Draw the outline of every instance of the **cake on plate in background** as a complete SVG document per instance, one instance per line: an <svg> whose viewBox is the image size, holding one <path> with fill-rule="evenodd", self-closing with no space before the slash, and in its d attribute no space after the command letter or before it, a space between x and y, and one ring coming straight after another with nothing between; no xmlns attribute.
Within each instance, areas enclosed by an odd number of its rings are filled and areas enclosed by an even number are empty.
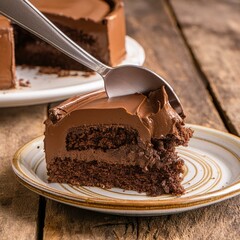
<svg viewBox="0 0 240 240"><path fill-rule="evenodd" d="M96 58L107 65L114 66L120 63L124 58L126 53L125 46L125 23L123 7L123 2L120 0L67 0L32 0L31 2L48 18L71 39ZM23 64L45 66L53 66L60 67L64 69L87 70L87 68L76 62L43 41L19 27L15 25L16 49L16 60L17 64Z"/></svg>
<svg viewBox="0 0 240 240"><path fill-rule="evenodd" d="M0 89L7 89L15 87L15 66L14 47L14 43L13 30L11 26L9 21L4 17L0 15Z"/></svg>
<svg viewBox="0 0 240 240"><path fill-rule="evenodd" d="M102 62L110 66L114 66L118 64L124 59L126 54L125 43L125 29L124 8L122 0L35 0L30 1L34 5L68 36L88 52ZM6 89L14 87L15 66L14 49L15 48L16 65L40 66L55 67L62 69L74 70L91 71L91 70L66 56L62 53L29 32L14 24L11 25L5 18L1 17L0 28L1 39L0 42L0 49L2 50L5 43L4 51L0 52L8 60L0 62L0 89ZM13 26L14 34L11 31Z"/></svg>

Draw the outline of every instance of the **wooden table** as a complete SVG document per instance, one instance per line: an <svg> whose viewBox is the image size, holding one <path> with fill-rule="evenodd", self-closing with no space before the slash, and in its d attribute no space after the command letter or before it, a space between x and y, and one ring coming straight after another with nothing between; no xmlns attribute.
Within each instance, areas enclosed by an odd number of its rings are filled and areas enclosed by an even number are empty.
<svg viewBox="0 0 240 240"><path fill-rule="evenodd" d="M239 135L240 131L240 103L239 99L240 83L240 2L236 0L200 0L127 0L126 5L127 33L141 43L146 52L146 59L145 66L149 67L167 79L172 84L183 103L187 117L187 122L211 127ZM154 217L123 217L107 215L79 209L62 204L40 197L22 186L17 182L11 169L11 160L15 151L25 143L44 132L43 120L47 117L48 104L30 107L6 108L0 110L0 239L120 239L232 239L240 239L240 196L215 205L175 215Z"/></svg>

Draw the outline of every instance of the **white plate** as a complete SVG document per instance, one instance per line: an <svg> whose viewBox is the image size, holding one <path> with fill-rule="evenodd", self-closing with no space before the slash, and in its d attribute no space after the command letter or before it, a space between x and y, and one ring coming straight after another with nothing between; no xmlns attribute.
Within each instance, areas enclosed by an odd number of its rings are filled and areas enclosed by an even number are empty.
<svg viewBox="0 0 240 240"><path fill-rule="evenodd" d="M43 136L37 138L22 147L15 155L12 164L13 169L19 181L29 189L46 197L63 203L78 207L96 211L114 214L129 215L139 215L144 216L151 215L172 214L194 209L222 201L237 195L240 193L240 139L232 135L208 128L194 125L189 125L194 131L194 135L190 142L188 147L179 147L178 150L180 156L184 159L186 166L186 172L183 183L186 190L186 194L179 197L168 195L164 195L156 197L151 197L132 191L124 191L121 189L114 189L108 190L92 187L74 187L67 184L48 183L46 170L45 157L43 147Z"/></svg>
<svg viewBox="0 0 240 240"><path fill-rule="evenodd" d="M6 90L0 90L0 107L10 107L32 105L51 102L63 100L75 95L78 95L103 88L103 82L100 76L97 74L92 75L88 77L83 76L84 72L77 71L73 71L74 73L78 73L78 76L59 77L55 74L38 74L38 67L32 68L27 68L17 67L17 79L22 79L30 81L30 87L17 87L16 89ZM125 60L119 65L128 64L142 65L145 59L145 55L144 50L140 44L139 44L133 39L128 36L126 38L126 48L127 54Z"/></svg>

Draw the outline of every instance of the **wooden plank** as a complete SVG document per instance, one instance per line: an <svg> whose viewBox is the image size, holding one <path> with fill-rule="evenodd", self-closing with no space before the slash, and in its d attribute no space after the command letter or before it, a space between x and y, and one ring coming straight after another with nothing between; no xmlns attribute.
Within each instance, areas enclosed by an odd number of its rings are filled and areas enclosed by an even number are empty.
<svg viewBox="0 0 240 240"><path fill-rule="evenodd" d="M216 233L220 231L222 226L217 226L216 220L222 222L229 221L226 225L228 229L222 230L225 232L234 229L234 224L237 219L233 213L231 220L228 214L238 211L236 205L240 199L236 198L220 204L195 211L171 216L152 217L144 218L132 218L107 215L74 208L48 200L46 206L46 214L44 232L44 239L85 239L196 239L204 239L203 234L206 234L206 230L201 233L202 228L210 229ZM160 1L131 0L125 1L126 5L126 10L128 31L129 35L133 37L142 44L145 49L147 58L146 65L169 80L176 90L180 97L184 106L188 122L195 123L220 129L225 130L224 126L213 104L210 96L198 74L192 61L191 57L167 12L166 6Z"/></svg>
<svg viewBox="0 0 240 240"><path fill-rule="evenodd" d="M139 225L140 232L139 233L139 239L144 240L149 240L158 239L163 240L167 239L174 240L204 240L202 239L220 240L224 239L225 240L229 239L234 240L239 240L240 233L239 226L240 216L239 206L239 202L240 198L238 197L228 200L222 203L213 205L209 207L205 207L200 209L191 211L184 213L174 215L146 218L140 218Z"/></svg>
<svg viewBox="0 0 240 240"><path fill-rule="evenodd" d="M171 0L171 2L183 32L194 55L207 79L224 116L226 123L231 131L236 134L240 135L240 106L239 102L240 86L240 6L240 1L231 0L227 1L221 0L215 0L211 1L205 0L200 1L196 0L191 1L185 0Z"/></svg>
<svg viewBox="0 0 240 240"><path fill-rule="evenodd" d="M166 7L162 0L154 1L156 0L142 1L126 1L127 25L129 34L139 42L144 47L146 54L146 60L145 65L162 76L172 85L182 102L187 118L187 122L208 126L224 130L222 122L212 102L212 100L197 72L193 63L190 55L183 41L168 15Z"/></svg>
<svg viewBox="0 0 240 240"><path fill-rule="evenodd" d="M11 168L11 160L16 150L24 144L43 133L43 121L46 115L46 107L42 105L40 106L23 107L15 108L1 109L0 118L0 240L9 239L37 239L38 200L39 202L39 197L18 183Z"/></svg>
<svg viewBox="0 0 240 240"><path fill-rule="evenodd" d="M70 240L81 239L137 239L137 223L135 218L131 218L115 216L93 212L80 209L61 204L48 200L47 205L46 217L44 231L44 239L58 239L65 240L72 239Z"/></svg>

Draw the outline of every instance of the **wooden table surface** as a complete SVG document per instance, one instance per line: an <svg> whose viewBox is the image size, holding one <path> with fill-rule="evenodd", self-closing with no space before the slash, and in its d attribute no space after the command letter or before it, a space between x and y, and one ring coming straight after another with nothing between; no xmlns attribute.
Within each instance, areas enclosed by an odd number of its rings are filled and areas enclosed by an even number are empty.
<svg viewBox="0 0 240 240"><path fill-rule="evenodd" d="M145 66L149 67L167 79L174 88L182 101L187 117L187 122L211 127L239 135L240 131L240 103L239 99L240 87L240 2L236 0L129 0L125 2L127 29L128 35L136 39L144 48L146 52L146 59ZM0 239L115 239L218 239L240 239L240 197L236 197L218 204L192 211L175 215L152 217L120 217L83 210L52 201L39 196L20 185L16 180L11 168L11 160L15 151L25 143L44 132L43 121L47 118L48 104L29 107L5 108L0 110Z"/></svg>

